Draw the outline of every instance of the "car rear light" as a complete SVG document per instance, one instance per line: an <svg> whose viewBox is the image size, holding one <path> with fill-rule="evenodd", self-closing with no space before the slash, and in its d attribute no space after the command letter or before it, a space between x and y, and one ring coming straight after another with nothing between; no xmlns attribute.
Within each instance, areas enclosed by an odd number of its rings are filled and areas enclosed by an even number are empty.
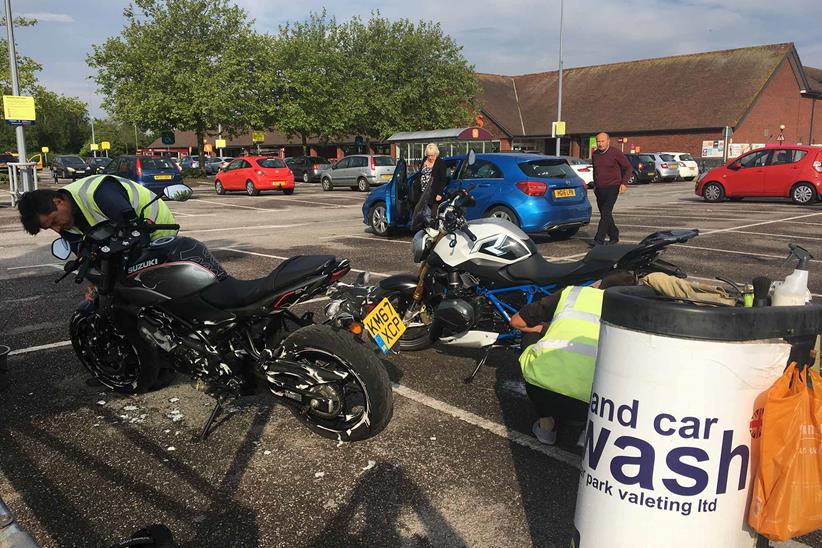
<svg viewBox="0 0 822 548"><path fill-rule="evenodd" d="M547 184L543 182L537 181L522 181L516 183L517 188L524 193L529 196L544 196L547 190Z"/></svg>
<svg viewBox="0 0 822 548"><path fill-rule="evenodd" d="M579 172L583 172L586 173L591 171L592 170L588 167L584 167L579 169Z"/></svg>
<svg viewBox="0 0 822 548"><path fill-rule="evenodd" d="M638 164L638 169L641 170L644 168L644 164L641 162L639 163Z"/></svg>
<svg viewBox="0 0 822 548"><path fill-rule="evenodd" d="M684 168L687 167L685 163L683 162L681 162L679 163L680 167Z"/></svg>
<svg viewBox="0 0 822 548"><path fill-rule="evenodd" d="M137 158L136 163L136 173L138 178L142 176L142 171L141 162L139 158Z"/></svg>
<svg viewBox="0 0 822 548"><path fill-rule="evenodd" d="M373 155L371 155L370 158L370 168L372 171L375 170L375 160Z"/></svg>
<svg viewBox="0 0 822 548"><path fill-rule="evenodd" d="M822 173L822 161L818 160L816 160L813 164L814 169L818 172Z"/></svg>
<svg viewBox="0 0 822 548"><path fill-rule="evenodd" d="M661 166L661 168L666 169L668 168L668 164L666 163L662 163Z"/></svg>

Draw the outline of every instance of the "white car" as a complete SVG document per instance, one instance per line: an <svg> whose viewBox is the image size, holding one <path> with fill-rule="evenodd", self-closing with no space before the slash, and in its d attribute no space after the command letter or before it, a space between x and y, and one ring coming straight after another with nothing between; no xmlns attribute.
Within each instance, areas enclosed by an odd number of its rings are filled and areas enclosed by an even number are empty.
<svg viewBox="0 0 822 548"><path fill-rule="evenodd" d="M574 157L568 157L564 157L576 174L587 184L593 182L593 168L590 161Z"/></svg>
<svg viewBox="0 0 822 548"><path fill-rule="evenodd" d="M661 154L671 154L678 163L679 178L682 180L692 181L698 176L699 172L698 166L691 154L678 152L669 152Z"/></svg>

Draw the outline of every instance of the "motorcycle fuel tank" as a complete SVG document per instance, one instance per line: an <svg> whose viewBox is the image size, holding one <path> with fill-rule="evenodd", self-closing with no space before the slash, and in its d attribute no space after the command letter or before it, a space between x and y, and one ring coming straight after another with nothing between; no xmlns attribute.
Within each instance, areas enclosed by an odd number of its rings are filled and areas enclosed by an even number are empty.
<svg viewBox="0 0 822 548"><path fill-rule="evenodd" d="M431 254L436 255L444 265L463 270L490 282L504 282L509 281L499 273L506 267L526 259L535 252L535 247L527 235L512 223L500 219L492 218L469 222L469 229L478 238L474 242L460 231L448 235L439 241Z"/></svg>
<svg viewBox="0 0 822 548"><path fill-rule="evenodd" d="M138 258L129 262L126 272L129 283L121 286L120 290L125 296L142 304L153 304L172 299L179 299L197 293L218 282L218 275L225 272L203 243L187 237L166 237L154 241L146 247Z"/></svg>

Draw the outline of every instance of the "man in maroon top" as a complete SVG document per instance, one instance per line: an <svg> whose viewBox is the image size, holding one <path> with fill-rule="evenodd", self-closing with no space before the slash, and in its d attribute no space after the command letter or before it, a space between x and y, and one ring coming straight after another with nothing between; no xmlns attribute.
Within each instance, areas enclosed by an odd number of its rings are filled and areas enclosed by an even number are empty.
<svg viewBox="0 0 822 548"><path fill-rule="evenodd" d="M604 245L606 234L612 244L619 242L619 231L613 218L613 209L619 195L627 190L627 184L632 175L632 166L623 153L615 148L610 147L610 139L608 134L603 132L596 136L597 147L592 156L594 190L600 215L600 219L596 235L594 239L595 244Z"/></svg>

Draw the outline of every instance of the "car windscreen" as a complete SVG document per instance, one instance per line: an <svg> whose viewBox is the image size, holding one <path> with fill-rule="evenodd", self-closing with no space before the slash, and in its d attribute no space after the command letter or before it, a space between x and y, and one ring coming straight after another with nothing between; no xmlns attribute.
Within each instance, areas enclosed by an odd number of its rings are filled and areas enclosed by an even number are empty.
<svg viewBox="0 0 822 548"><path fill-rule="evenodd" d="M141 169L146 170L176 169L170 161L166 159L159 159L148 157L141 157L140 160Z"/></svg>
<svg viewBox="0 0 822 548"><path fill-rule="evenodd" d="M267 159L262 159L257 161L259 166L265 168L283 168L287 166L284 161L279 159L269 158Z"/></svg>
<svg viewBox="0 0 822 548"><path fill-rule="evenodd" d="M647 163L653 163L654 161L653 157L649 155L639 155L640 162L641 161Z"/></svg>
<svg viewBox="0 0 822 548"><path fill-rule="evenodd" d="M70 166L75 165L84 166L86 165L82 158L78 156L61 156L61 160L65 165Z"/></svg>
<svg viewBox="0 0 822 548"><path fill-rule="evenodd" d="M689 154L681 154L679 157L681 161L694 161L694 158Z"/></svg>
<svg viewBox="0 0 822 548"><path fill-rule="evenodd" d="M320 157L313 157L309 160L311 164L317 164L330 165L330 161L328 159Z"/></svg>
<svg viewBox="0 0 822 548"><path fill-rule="evenodd" d="M671 162L675 161L674 156L670 154L660 154L661 161L662 160L666 162Z"/></svg>
<svg viewBox="0 0 822 548"><path fill-rule="evenodd" d="M557 159L539 159L521 163L518 166L527 177L550 178L573 178L577 176L571 167L565 160Z"/></svg>
<svg viewBox="0 0 822 548"><path fill-rule="evenodd" d="M393 158L388 156L374 156L374 166L394 166L395 162Z"/></svg>

